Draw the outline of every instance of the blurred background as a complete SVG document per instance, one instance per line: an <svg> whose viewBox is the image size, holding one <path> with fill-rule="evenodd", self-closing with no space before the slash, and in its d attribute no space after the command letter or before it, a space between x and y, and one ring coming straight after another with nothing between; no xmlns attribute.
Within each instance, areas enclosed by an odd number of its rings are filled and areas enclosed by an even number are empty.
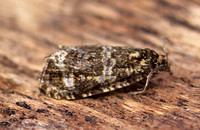
<svg viewBox="0 0 200 130"><path fill-rule="evenodd" d="M188 68L194 67L200 70L196 63L189 61L193 59L199 61L200 45L198 41L200 40L199 33L200 35L200 2L197 0L176 0L172 1L168 0L144 0L140 1L126 0L117 0L113 1L105 0L84 1L80 0L59 0L55 1L51 0L47 1L43 0L22 0L18 1L10 0L5 1L0 0L0 54L8 57L18 64L27 66L33 69L41 70L41 62L43 62L43 58L56 50L57 45L73 46L78 45L93 44L116 45L155 49L157 51L162 52L163 43L162 38L167 37L172 41L166 45L170 55L174 56L169 58L179 64L183 64L183 67ZM180 63L180 60L184 60L185 61ZM188 58L187 61L183 59ZM190 63L189 67L186 65Z"/></svg>
<svg viewBox="0 0 200 130"><path fill-rule="evenodd" d="M163 75L164 85L169 85L175 82L179 82L173 90L167 87L168 91L160 90L164 99L173 106L179 97L179 95L168 95L168 92L174 91L175 94L180 93L184 94L184 100L195 100L193 105L199 106L199 98L189 94L199 93L195 87L200 85L200 1L198 0L118 0L0 0L0 86L0 90L8 92L13 91L21 94L15 95L10 96L8 93L0 93L0 101L4 107L13 105L14 101L21 101L24 97L18 95L23 94L33 98L37 99L39 94L38 86L40 73L45 64L44 57L58 50L58 45L72 46L85 45L101 45L124 46L139 48L149 48L155 50L156 52L163 53L163 43L162 39L166 37L171 41L166 44L166 48L169 54L169 59L172 64L172 70L174 77L169 78L169 75ZM129 124L132 129L131 123L137 121L141 123L143 121L135 118L129 117L130 113L124 113L124 119L130 119L128 123L117 122L114 126L120 125L120 128L124 128ZM194 122L198 123L196 118L191 118L191 120L184 120L182 124L176 127L181 127L184 122L186 127L188 122ZM42 102L33 101L29 98L24 98L28 102L38 104L42 104ZM114 111L122 108L116 108L111 105L109 109L111 113ZM122 107L128 111L131 110L135 104L130 107ZM83 110L85 110L84 106L85 102L77 101L78 104L82 104ZM107 101L115 100L118 101L119 99L115 97ZM151 111L156 109L153 108L149 111L152 115L156 114ZM192 89L183 87L188 85L193 87ZM76 122L70 122L74 125L73 128L76 128ZM168 111L169 106L164 113L168 113L172 110ZM74 107L74 111L78 113L77 107ZM122 94L126 98L131 100L130 97ZM60 103L53 100L55 105ZM160 127L159 123L154 126ZM86 98L86 102L91 100ZM199 111L196 107L194 110ZM97 100L97 104L101 102ZM69 104L73 106L77 104ZM158 105L156 108L162 106ZM157 83L160 84L161 80ZM131 103L130 100L127 104ZM168 121L172 120L171 117ZM108 110L104 110L103 113ZM141 124L144 126L147 124ZM119 127L113 127L116 129ZM0 121L5 121L1 119Z"/></svg>

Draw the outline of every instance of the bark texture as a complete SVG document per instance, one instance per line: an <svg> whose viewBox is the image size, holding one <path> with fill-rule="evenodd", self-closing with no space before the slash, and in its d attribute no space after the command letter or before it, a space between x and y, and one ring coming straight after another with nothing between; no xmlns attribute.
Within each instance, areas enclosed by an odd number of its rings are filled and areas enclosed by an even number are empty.
<svg viewBox="0 0 200 130"><path fill-rule="evenodd" d="M137 129L200 129L200 27L200 4L199 0L143 0L138 1L126 0L103 0L99 1L79 0L14 0L0 0L0 105L0 128L49 129ZM158 77L152 79L146 92L140 95L130 95L134 88L145 86L139 83L128 88L88 98L73 101L61 100L57 100L47 97L39 92L38 87L40 74L45 64L44 57L58 50L57 45L73 46L80 45L97 45L130 46L140 48L150 48L163 54L162 47L163 49L162 38L167 36L171 41L166 46L171 64L171 73L160 73Z"/></svg>

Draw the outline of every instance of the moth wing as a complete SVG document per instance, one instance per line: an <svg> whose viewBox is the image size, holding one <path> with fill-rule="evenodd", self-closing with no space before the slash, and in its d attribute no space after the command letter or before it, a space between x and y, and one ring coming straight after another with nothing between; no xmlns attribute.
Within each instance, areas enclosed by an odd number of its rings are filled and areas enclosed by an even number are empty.
<svg viewBox="0 0 200 130"><path fill-rule="evenodd" d="M144 71L141 67L140 63L136 57L135 58L135 63L134 60L134 56L136 56L140 53L140 50L135 50L132 48L115 47L103 46L84 46L74 49L69 50L71 51L65 51L69 53L67 54L65 61L65 75L64 73L67 82L66 83L65 81L66 86L71 86L69 85L73 84L73 89L72 87L73 92L77 94L80 93L87 92L95 88L95 89L99 89L103 86L109 86L112 84L119 82L125 82L126 79L131 79L126 81L127 82L131 83L136 82L143 79L142 74L145 70ZM146 70L150 69L149 68L147 63L146 66ZM116 88L120 88L119 84ZM70 78L74 80L68 80Z"/></svg>

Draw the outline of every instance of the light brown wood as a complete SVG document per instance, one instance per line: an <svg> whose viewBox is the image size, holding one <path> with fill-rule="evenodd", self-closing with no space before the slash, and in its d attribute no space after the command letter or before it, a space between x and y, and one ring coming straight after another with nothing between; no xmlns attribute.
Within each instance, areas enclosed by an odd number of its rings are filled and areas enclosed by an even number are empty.
<svg viewBox="0 0 200 130"><path fill-rule="evenodd" d="M142 0L138 1L124 0L104 0L100 2L95 1L71 0L58 0L54 1L36 0L0 0L0 128L7 128L64 129L164 129L200 129L200 27L200 2L197 0ZM151 80L147 90L144 94L132 96L128 93L134 91L136 87L143 87L144 85L138 83L128 88L109 93L73 101L60 100L56 100L49 98L44 95L39 93L38 87L40 74L45 64L44 57L56 51L58 45L72 46L79 45L97 45L95 44L122 46L128 46L153 49L160 53L164 53L162 49L163 45L162 40L163 37L168 37L171 42L166 45L173 74L165 73L160 73L159 76Z"/></svg>

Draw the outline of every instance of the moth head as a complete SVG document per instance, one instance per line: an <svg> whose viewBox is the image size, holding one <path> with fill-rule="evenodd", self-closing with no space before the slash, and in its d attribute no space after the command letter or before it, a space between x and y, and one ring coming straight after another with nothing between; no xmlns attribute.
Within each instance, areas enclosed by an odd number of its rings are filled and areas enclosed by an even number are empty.
<svg viewBox="0 0 200 130"><path fill-rule="evenodd" d="M168 57L167 59L166 55L159 55L157 65L159 71L168 71L169 73L170 69L170 63L168 61Z"/></svg>

